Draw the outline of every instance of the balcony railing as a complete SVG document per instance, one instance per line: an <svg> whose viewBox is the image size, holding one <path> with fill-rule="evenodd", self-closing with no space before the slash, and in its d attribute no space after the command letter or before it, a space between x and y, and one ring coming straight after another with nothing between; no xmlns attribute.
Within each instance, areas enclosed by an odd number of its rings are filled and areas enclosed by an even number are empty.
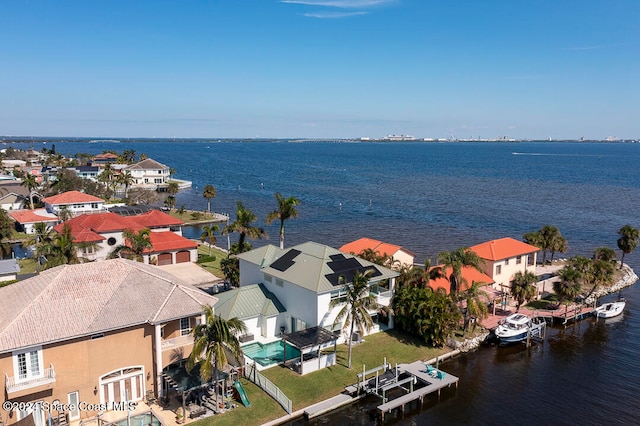
<svg viewBox="0 0 640 426"><path fill-rule="evenodd" d="M15 376L11 377L5 374L6 380L6 389L7 393L11 393L16 392L35 387L52 383L56 382L56 376L54 368L52 364L50 364L50 368L44 369L43 374L37 377L21 380L16 380Z"/></svg>
<svg viewBox="0 0 640 426"><path fill-rule="evenodd" d="M180 336L175 338L166 339L162 340L161 347L162 350L168 350L188 345L193 343L193 336L189 335Z"/></svg>

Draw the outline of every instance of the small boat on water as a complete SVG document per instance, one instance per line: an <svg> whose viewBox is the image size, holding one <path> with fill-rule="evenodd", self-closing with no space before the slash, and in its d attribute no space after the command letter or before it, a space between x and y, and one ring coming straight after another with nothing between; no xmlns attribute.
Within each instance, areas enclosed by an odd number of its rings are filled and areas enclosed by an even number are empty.
<svg viewBox="0 0 640 426"><path fill-rule="evenodd" d="M542 332L546 325L543 319L533 319L526 315L520 313L516 313L509 316L502 322L498 326L494 332L495 335L501 345L525 341L528 336L533 337L542 337L543 333Z"/></svg>
<svg viewBox="0 0 640 426"><path fill-rule="evenodd" d="M606 303L596 308L595 311L598 318L611 318L620 315L623 311L626 305L626 302L624 298L619 298L617 301L613 302Z"/></svg>

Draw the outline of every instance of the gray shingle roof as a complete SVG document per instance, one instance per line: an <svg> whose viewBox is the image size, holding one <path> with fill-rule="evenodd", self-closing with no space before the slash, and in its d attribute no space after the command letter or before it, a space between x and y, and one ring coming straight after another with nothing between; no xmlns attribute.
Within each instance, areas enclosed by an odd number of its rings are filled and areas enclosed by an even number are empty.
<svg viewBox="0 0 640 426"><path fill-rule="evenodd" d="M218 300L214 307L216 314L227 320L236 317L242 320L254 317L261 315L267 317L273 316L286 311L284 307L274 294L270 292L261 284L254 284L217 294Z"/></svg>
<svg viewBox="0 0 640 426"><path fill-rule="evenodd" d="M126 167L122 170L156 170L169 169L169 167L156 161L152 159L148 158L132 165Z"/></svg>
<svg viewBox="0 0 640 426"><path fill-rule="evenodd" d="M146 323L154 324L201 313L203 304L214 305L217 299L199 290L188 287L174 276L154 266L123 259L114 259L77 265L64 265L44 271L39 275L0 289L0 353L26 347L60 341Z"/></svg>
<svg viewBox="0 0 640 426"><path fill-rule="evenodd" d="M336 272L334 263L337 258L342 259L353 265L360 265L361 269L374 268L377 272L370 277L370 282L377 282L396 277L400 274L390 269L374 264L350 254L344 253L334 248L314 242L306 242L286 250L282 250L272 245L266 246L247 252L239 254L235 257L260 266L263 272L275 277L315 292L319 294L336 290ZM281 258L285 261L278 262Z"/></svg>
<svg viewBox="0 0 640 426"><path fill-rule="evenodd" d="M0 260L0 274L9 274L16 273L16 274L20 272L20 268L17 259L2 259L4 260Z"/></svg>

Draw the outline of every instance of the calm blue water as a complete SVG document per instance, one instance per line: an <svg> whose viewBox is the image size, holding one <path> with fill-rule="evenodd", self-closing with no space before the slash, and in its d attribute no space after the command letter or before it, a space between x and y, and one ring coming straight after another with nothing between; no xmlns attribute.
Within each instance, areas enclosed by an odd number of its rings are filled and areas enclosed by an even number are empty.
<svg viewBox="0 0 640 426"><path fill-rule="evenodd" d="M274 191L301 198L300 217L287 223L285 241L287 246L311 240L337 247L363 235L401 245L416 253L418 263L443 251L506 236L517 238L546 224L556 225L568 240L570 250L565 256L590 255L599 245L616 248L617 230L628 223L639 228L640 177L637 172L640 161L640 144L570 143L326 143L182 141L178 142L130 141L116 144L55 142L57 151L68 154L79 152L99 153L106 149L134 149L178 170L175 177L193 181L194 189L177 194L177 206L205 210L207 201L200 194L205 184L214 184L219 194L212 201L212 210L233 213L238 199L257 214L263 226L265 215L275 208ZM640 381L640 315L640 291L635 287L625 291L628 302L624 316L607 322L587 320L566 329L552 329L545 344L526 351L522 348L486 348L446 364L442 368L461 378L458 392L443 395L442 401L397 420L386 419L392 424L604 424L636 424L637 385ZM317 420L312 423L335 423L373 424L376 401L368 401ZM278 224L266 228L273 244L277 244ZM638 252L626 257L626 262L639 269ZM191 235L194 239L201 233L195 228Z"/></svg>

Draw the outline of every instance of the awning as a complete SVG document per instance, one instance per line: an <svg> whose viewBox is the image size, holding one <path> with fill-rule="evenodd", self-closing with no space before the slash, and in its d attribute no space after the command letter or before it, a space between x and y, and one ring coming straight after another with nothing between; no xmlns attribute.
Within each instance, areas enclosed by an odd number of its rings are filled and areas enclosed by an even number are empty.
<svg viewBox="0 0 640 426"><path fill-rule="evenodd" d="M210 382L203 381L200 375L200 364L196 365L189 373L184 365L180 365L172 364L164 369L162 374L172 387L179 392L186 392L206 385ZM222 371L218 371L218 381L228 378L228 374Z"/></svg>
<svg viewBox="0 0 640 426"><path fill-rule="evenodd" d="M338 340L338 334L327 330L323 327L317 326L285 335L283 336L284 340L301 351L301 352L311 347L320 346L328 343L332 343Z"/></svg>

